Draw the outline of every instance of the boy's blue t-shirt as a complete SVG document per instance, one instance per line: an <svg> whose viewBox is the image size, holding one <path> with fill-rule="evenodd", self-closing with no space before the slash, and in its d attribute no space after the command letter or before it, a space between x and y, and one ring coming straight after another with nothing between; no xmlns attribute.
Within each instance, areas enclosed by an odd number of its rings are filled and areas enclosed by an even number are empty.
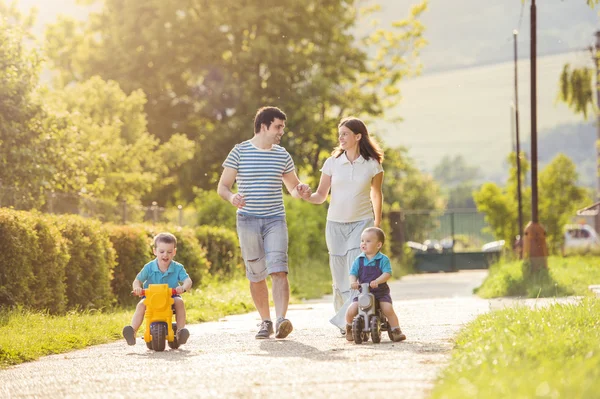
<svg viewBox="0 0 600 399"><path fill-rule="evenodd" d="M389 258L385 255L379 252L370 260L368 260L365 253L361 253L354 261L351 267L350 274L358 277L359 265L359 258L364 257L364 267L376 267L376 260L380 258L380 269L382 273L387 273L392 274L391 264Z"/></svg>
<svg viewBox="0 0 600 399"><path fill-rule="evenodd" d="M189 276L183 265L172 260L169 267L165 273L160 271L157 260L156 259L146 264L135 278L143 283L143 289L148 288L148 284L168 284L170 288L176 288L179 284L179 282L186 280Z"/></svg>

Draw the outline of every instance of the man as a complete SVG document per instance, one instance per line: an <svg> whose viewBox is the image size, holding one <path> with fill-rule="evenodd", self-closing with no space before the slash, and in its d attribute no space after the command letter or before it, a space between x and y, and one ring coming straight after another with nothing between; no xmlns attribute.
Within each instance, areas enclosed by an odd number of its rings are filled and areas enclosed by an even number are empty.
<svg viewBox="0 0 600 399"><path fill-rule="evenodd" d="M269 274L272 280L272 292L276 314L276 338L285 338L293 329L292 323L285 318L289 302L288 261L288 236L282 190L282 181L293 197L307 199L311 196L311 191L308 185L301 183L296 174L293 161L287 151L279 145L284 132L286 116L281 110L275 107L263 107L257 111L254 123L254 137L235 146L231 151L223 164L224 169L218 184L218 194L237 208L237 231L253 300L262 320L256 339L267 339L274 333L269 308L269 295L266 279ZM232 185L237 181L238 193L232 193Z"/></svg>

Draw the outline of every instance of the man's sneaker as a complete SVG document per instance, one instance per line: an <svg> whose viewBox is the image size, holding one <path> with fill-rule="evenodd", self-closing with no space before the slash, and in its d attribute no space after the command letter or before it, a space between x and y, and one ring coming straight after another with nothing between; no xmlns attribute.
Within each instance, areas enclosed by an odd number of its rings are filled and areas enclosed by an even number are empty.
<svg viewBox="0 0 600 399"><path fill-rule="evenodd" d="M263 320L260 325L259 323L260 328L258 333L256 334L255 338L258 339L268 339L273 333L273 323L269 320Z"/></svg>
<svg viewBox="0 0 600 399"><path fill-rule="evenodd" d="M355 340L354 339L352 331L352 325L348 324L346 326L345 336L347 340L351 342Z"/></svg>
<svg viewBox="0 0 600 399"><path fill-rule="evenodd" d="M132 326L126 326L125 328L124 326L122 333L127 342L127 344L131 346L136 344L136 333Z"/></svg>
<svg viewBox="0 0 600 399"><path fill-rule="evenodd" d="M292 332L293 328L292 323L287 319L283 318L279 318L277 321L276 326L276 338L284 338L286 337Z"/></svg>
<svg viewBox="0 0 600 399"><path fill-rule="evenodd" d="M393 342L399 342L405 340L406 340L406 336L401 330L398 326L397 328L394 328L391 332L392 337L391 337Z"/></svg>
<svg viewBox="0 0 600 399"><path fill-rule="evenodd" d="M186 343L190 335L190 334L187 328L181 328L183 329L177 331L176 335L177 343L180 345L182 345Z"/></svg>

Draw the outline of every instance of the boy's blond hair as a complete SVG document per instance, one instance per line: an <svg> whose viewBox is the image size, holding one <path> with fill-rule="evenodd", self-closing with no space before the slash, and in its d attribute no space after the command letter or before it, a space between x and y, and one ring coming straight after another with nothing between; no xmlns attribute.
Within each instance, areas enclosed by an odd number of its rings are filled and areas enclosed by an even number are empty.
<svg viewBox="0 0 600 399"><path fill-rule="evenodd" d="M177 246L177 241L176 237L172 234L168 232L161 232L154 237L153 243L155 248L157 247L158 243L174 244L175 249Z"/></svg>
<svg viewBox="0 0 600 399"><path fill-rule="evenodd" d="M368 227L362 232L365 233L374 233L377 237L378 241L383 245L385 242L386 237L384 231L381 229L377 227Z"/></svg>

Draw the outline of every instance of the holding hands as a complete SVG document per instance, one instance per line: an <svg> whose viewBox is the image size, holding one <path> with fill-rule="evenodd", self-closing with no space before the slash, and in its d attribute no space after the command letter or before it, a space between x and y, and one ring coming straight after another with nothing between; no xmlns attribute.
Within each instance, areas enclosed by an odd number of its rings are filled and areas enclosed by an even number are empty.
<svg viewBox="0 0 600 399"><path fill-rule="evenodd" d="M311 187L306 184L302 183L301 183L296 186L296 190L302 199L307 200L309 199L312 193Z"/></svg>
<svg viewBox="0 0 600 399"><path fill-rule="evenodd" d="M359 282L357 281L351 283L351 289L356 290L360 289L359 288Z"/></svg>
<svg viewBox="0 0 600 399"><path fill-rule="evenodd" d="M374 289L378 287L379 284L378 284L377 280L374 280L370 282L370 288Z"/></svg>

